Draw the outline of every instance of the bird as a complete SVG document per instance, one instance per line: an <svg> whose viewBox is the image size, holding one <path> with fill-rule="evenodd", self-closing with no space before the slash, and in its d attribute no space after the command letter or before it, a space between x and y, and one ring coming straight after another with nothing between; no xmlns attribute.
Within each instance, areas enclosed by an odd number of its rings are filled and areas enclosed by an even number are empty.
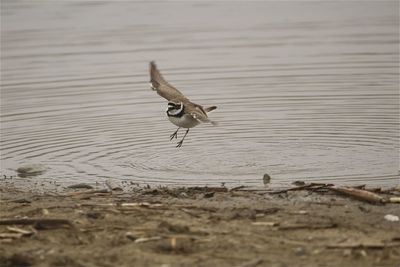
<svg viewBox="0 0 400 267"><path fill-rule="evenodd" d="M207 113L216 109L216 106L204 107L191 101L177 89L167 82L161 74L154 61L150 61L150 88L155 91L162 97L168 101L166 113L170 122L179 127L174 133L170 135L170 141L178 138L178 132L182 127L187 129L182 139L177 143L176 147L181 147L185 138L189 132L190 129L202 123L209 123L215 127L217 123L209 119Z"/></svg>

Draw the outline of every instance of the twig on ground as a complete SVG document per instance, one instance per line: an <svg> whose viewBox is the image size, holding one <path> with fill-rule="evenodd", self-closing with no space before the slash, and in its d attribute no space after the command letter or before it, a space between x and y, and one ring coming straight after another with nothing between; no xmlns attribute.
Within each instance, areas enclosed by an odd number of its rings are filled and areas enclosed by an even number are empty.
<svg viewBox="0 0 400 267"><path fill-rule="evenodd" d="M272 194L277 194L286 193L290 191L307 190L314 190L323 189L327 189L330 187L334 186L333 184L317 183L309 183L311 184L307 184L290 188L278 191L273 191L269 193Z"/></svg>
<svg viewBox="0 0 400 267"><path fill-rule="evenodd" d="M332 191L336 192L359 199L359 200L371 203L380 204L384 203L387 200L381 196L375 193L364 190L348 187L330 187L329 189Z"/></svg>
<svg viewBox="0 0 400 267"><path fill-rule="evenodd" d="M325 229L338 227L336 223L327 223L325 224L314 225L306 224L301 224L287 225L283 225L278 227L279 230L291 230L310 229Z"/></svg>
<svg viewBox="0 0 400 267"><path fill-rule="evenodd" d="M8 226L7 229L8 230L12 232L21 234L27 236L33 235L35 233L32 231L30 231L23 229L15 227Z"/></svg>
<svg viewBox="0 0 400 267"><path fill-rule="evenodd" d="M73 228L74 228L74 226L71 221L64 219L48 219L38 218L36 219L4 219L0 220L0 225L35 225L37 229L38 228L58 227L67 225Z"/></svg>
<svg viewBox="0 0 400 267"><path fill-rule="evenodd" d="M18 239L24 236L22 233L0 233L0 239L8 239L6 240L11 239L11 240L14 239Z"/></svg>
<svg viewBox="0 0 400 267"><path fill-rule="evenodd" d="M201 187L195 186L197 187L188 187L187 190L191 190L205 192L228 192L228 189L225 187Z"/></svg>
<svg viewBox="0 0 400 267"><path fill-rule="evenodd" d="M400 197L390 197L388 202L393 203L400 203Z"/></svg>
<svg viewBox="0 0 400 267"><path fill-rule="evenodd" d="M240 265L237 267L254 267L262 263L263 263L264 260L260 258L258 259L251 260Z"/></svg>
<svg viewBox="0 0 400 267"><path fill-rule="evenodd" d="M78 196L88 194L86 195L95 194L111 194L111 192L107 189L101 189L97 190L92 190L80 191L67 193L66 196Z"/></svg>
<svg viewBox="0 0 400 267"><path fill-rule="evenodd" d="M388 244L382 243L356 243L352 244L337 244L327 245L326 248L331 249L339 249L358 248L377 249L381 249L389 247L399 247L400 245L400 243L386 243Z"/></svg>
<svg viewBox="0 0 400 267"><path fill-rule="evenodd" d="M246 188L246 186L242 186L244 185L240 186L234 187L229 190L230 192L245 188Z"/></svg>
<svg viewBox="0 0 400 267"><path fill-rule="evenodd" d="M139 238L135 239L134 242L135 243L141 243L153 241L157 241L162 239L162 237L160 236L153 236L155 237L151 237L145 238L147 237Z"/></svg>

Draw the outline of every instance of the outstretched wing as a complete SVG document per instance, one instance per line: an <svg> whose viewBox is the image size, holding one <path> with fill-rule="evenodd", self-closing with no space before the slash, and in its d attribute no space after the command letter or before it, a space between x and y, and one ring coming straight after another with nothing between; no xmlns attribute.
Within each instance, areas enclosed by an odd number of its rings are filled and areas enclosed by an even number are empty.
<svg viewBox="0 0 400 267"><path fill-rule="evenodd" d="M168 100L188 100L179 90L172 86L167 82L165 80L157 68L157 67L154 61L150 62L150 85L153 90L157 91L158 94L164 98Z"/></svg>

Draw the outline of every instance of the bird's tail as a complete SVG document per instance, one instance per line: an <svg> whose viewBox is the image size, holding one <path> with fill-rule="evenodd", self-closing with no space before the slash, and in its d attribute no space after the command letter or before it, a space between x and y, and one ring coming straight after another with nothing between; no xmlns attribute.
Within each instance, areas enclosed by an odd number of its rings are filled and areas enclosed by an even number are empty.
<svg viewBox="0 0 400 267"><path fill-rule="evenodd" d="M218 126L220 124L218 122L212 121L210 119L210 123L214 126Z"/></svg>

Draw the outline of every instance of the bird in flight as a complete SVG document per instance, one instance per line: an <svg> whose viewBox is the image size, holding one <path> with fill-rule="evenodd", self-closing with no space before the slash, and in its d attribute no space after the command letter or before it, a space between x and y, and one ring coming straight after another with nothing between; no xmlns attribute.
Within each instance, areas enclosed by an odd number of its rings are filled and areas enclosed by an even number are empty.
<svg viewBox="0 0 400 267"><path fill-rule="evenodd" d="M154 61L150 62L150 88L155 91L162 97L168 100L168 104L166 112L170 121L179 128L174 133L170 135L170 141L177 137L180 128L187 128L186 132L182 139L178 142L176 147L181 147L185 138L189 131L189 129L194 127L201 123L210 123L215 126L217 123L209 119L207 113L218 108L215 106L204 108L203 106L193 103L178 90L167 82L160 73Z"/></svg>

